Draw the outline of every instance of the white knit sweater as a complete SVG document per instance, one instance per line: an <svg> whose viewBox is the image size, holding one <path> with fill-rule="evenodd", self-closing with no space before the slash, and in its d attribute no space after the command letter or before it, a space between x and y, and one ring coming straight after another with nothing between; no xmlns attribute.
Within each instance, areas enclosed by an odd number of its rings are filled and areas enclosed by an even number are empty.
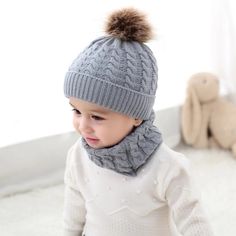
<svg viewBox="0 0 236 236"><path fill-rule="evenodd" d="M70 150L68 154L65 176L64 226L65 230L64 236L165 236L176 235L191 236L209 236L213 234L196 193L189 175L188 160L181 154L173 151L163 143L151 159L140 171L137 177L127 177L111 170L102 168L98 166L89 159L79 140Z"/></svg>

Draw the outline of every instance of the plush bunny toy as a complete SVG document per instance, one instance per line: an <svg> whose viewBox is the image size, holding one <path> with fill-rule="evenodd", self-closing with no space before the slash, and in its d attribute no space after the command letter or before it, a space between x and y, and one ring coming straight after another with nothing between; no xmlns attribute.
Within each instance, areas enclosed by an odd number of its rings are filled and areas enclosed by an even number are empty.
<svg viewBox="0 0 236 236"><path fill-rule="evenodd" d="M236 157L236 105L219 96L219 80L214 74L204 72L195 74L189 80L187 91L187 96L181 110L181 125L183 138L186 143L197 148L218 147L232 150L233 153Z"/></svg>

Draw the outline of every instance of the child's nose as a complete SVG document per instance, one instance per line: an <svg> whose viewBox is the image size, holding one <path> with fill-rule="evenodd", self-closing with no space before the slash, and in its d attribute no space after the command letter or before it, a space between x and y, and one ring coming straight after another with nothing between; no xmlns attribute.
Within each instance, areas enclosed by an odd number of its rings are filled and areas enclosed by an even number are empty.
<svg viewBox="0 0 236 236"><path fill-rule="evenodd" d="M85 117L81 117L78 126L79 124L79 128L80 132L83 132L81 133L86 132L90 132L92 130L89 120Z"/></svg>

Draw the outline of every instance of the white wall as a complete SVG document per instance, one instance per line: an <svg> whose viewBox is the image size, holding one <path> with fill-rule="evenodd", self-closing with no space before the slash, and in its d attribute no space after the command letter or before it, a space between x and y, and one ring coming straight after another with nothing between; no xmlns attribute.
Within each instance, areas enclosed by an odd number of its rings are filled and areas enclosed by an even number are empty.
<svg viewBox="0 0 236 236"><path fill-rule="evenodd" d="M197 1L191 0L151 0L147 1L139 0L121 0L117 1L99 0L87 0L82 2L78 0L9 0L0 2L0 27L1 31L0 52L0 114L0 147L10 144L45 136L57 134L72 130L70 109L63 95L63 81L66 70L77 55L90 41L99 36L103 35L103 24L106 17L111 10L125 6L133 6L143 10L148 14L157 35L149 44L157 58L159 70L159 85L155 107L157 110L181 104L185 95L186 81L192 73L205 70L213 71L211 45L212 40L211 33L211 11L214 0L201 0Z"/></svg>

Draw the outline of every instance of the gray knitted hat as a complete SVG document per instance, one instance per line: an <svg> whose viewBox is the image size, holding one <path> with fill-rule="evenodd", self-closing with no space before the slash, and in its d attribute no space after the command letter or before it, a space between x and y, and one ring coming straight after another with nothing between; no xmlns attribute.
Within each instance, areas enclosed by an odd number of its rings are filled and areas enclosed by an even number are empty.
<svg viewBox="0 0 236 236"><path fill-rule="evenodd" d="M96 39L75 59L65 76L64 91L66 97L73 97L84 100L127 115L136 118L147 120L151 113L153 107L157 85L157 69L155 57L149 47L143 43L151 38L151 28L147 23L143 14L134 9L124 9L111 14L106 27L107 36Z"/></svg>

